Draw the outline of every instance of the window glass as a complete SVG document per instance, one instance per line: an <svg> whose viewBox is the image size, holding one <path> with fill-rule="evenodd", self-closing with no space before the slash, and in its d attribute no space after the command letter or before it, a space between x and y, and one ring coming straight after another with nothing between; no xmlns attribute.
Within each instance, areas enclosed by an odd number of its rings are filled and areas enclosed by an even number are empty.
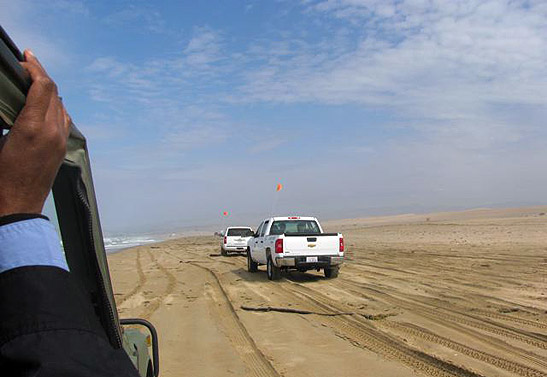
<svg viewBox="0 0 547 377"><path fill-rule="evenodd" d="M261 223L258 227L256 231L256 234L259 235L260 235L261 229L262 231L263 223Z"/></svg>
<svg viewBox="0 0 547 377"><path fill-rule="evenodd" d="M272 225L270 232L271 235L292 234L319 234L320 230L318 225L315 221L311 220L282 220L280 221L275 221Z"/></svg>
<svg viewBox="0 0 547 377"><path fill-rule="evenodd" d="M251 229L247 228L230 228L227 235L230 236L249 237L253 235L253 233Z"/></svg>
<svg viewBox="0 0 547 377"><path fill-rule="evenodd" d="M263 237L264 235L269 222L270 221L265 221L262 228L260 233L260 237Z"/></svg>

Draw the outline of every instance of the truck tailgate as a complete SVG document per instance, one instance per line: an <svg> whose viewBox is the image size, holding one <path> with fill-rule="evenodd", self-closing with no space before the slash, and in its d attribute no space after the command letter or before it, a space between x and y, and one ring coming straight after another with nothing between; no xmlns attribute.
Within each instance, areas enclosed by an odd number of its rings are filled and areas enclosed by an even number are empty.
<svg viewBox="0 0 547 377"><path fill-rule="evenodd" d="M227 238L226 245L229 246L239 246L237 247L247 246L247 242L248 238L237 236L227 236Z"/></svg>
<svg viewBox="0 0 547 377"><path fill-rule="evenodd" d="M299 236L284 236L284 254L292 256L319 255L334 255L338 254L339 248L339 235L331 233L327 234Z"/></svg>

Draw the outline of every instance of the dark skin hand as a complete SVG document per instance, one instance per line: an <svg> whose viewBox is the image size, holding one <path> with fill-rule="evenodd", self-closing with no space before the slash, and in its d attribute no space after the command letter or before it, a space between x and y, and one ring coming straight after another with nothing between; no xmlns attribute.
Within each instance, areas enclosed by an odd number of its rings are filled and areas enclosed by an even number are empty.
<svg viewBox="0 0 547 377"><path fill-rule="evenodd" d="M49 193L58 170L66 153L66 144L69 133L71 121L58 95L57 87L37 59L29 49L24 52L25 61L20 64L29 72L32 82L25 104L9 133L0 140L0 216L19 213L39 214Z"/></svg>

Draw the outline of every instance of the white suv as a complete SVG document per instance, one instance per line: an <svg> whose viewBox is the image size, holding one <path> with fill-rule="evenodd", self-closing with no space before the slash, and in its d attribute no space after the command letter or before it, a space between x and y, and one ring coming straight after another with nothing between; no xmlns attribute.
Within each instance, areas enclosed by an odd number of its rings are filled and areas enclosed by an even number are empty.
<svg viewBox="0 0 547 377"><path fill-rule="evenodd" d="M223 237L221 245L221 253L223 256L227 256L228 252L247 252L247 244L249 240L253 237L254 233L251 227L228 227L223 233Z"/></svg>

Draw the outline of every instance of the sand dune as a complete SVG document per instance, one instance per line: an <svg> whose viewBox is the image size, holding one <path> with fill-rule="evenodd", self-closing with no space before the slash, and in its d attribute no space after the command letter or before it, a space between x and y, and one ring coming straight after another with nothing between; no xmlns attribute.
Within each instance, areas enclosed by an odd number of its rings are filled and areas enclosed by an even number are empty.
<svg viewBox="0 0 547 377"><path fill-rule="evenodd" d="M246 272L246 260L241 256L219 257L219 239L214 237L190 237L134 248L108 257L121 317L138 316L152 320L160 334L162 376L453 376L547 376L547 214L547 207L513 209L483 209L463 212L396 216L330 221L325 228L345 233L348 260L337 279L327 280L319 273L286 273L281 281L269 282L264 271L253 274ZM317 314L246 311L241 306L289 308Z"/></svg>

